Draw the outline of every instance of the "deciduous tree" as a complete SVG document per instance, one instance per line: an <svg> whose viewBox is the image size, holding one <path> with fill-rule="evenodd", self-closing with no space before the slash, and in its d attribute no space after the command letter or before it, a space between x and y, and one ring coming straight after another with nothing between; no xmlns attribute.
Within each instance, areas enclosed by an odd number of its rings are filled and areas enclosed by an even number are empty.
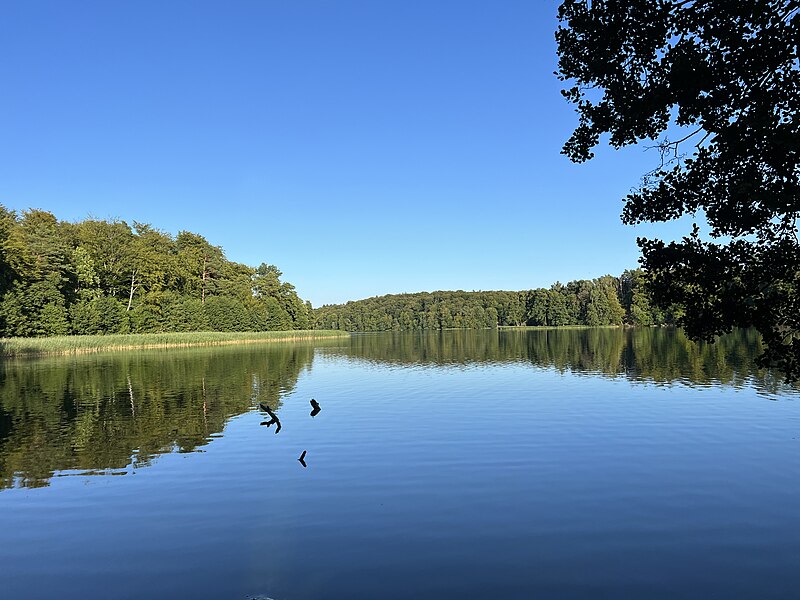
<svg viewBox="0 0 800 600"><path fill-rule="evenodd" d="M800 38L800 0L565 0L560 7L558 32L559 76L567 85L563 95L576 106L578 125L562 150L572 161L581 162L593 157L593 148L603 139L616 148L652 139L660 150L660 163L625 200L623 219L628 224L672 220L685 215L703 215L708 224L710 240L696 226L682 241L668 243L653 239L639 239L643 265L650 275L653 297L663 308L676 304L685 310L680 322L692 337L710 339L735 327L756 326L768 346L762 361L779 366L791 380L800 377L800 248L797 236L797 218L800 211L800 68L797 61Z"/></svg>

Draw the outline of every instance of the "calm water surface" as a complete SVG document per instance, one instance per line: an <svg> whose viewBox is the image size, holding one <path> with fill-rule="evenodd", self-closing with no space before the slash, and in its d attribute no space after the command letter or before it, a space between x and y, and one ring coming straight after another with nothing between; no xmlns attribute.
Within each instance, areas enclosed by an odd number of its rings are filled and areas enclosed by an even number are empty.
<svg viewBox="0 0 800 600"><path fill-rule="evenodd" d="M777 376L754 368L759 340L748 331L729 336L714 345L694 345L674 330L596 330L364 335L312 345L271 345L5 362L0 368L0 596L5 599L150 598L232 599L481 598L798 598L800 590L800 396ZM267 403L282 423L278 435L265 414L256 407ZM309 399L316 398L323 409L312 418ZM304 449L306 468L297 460Z"/></svg>

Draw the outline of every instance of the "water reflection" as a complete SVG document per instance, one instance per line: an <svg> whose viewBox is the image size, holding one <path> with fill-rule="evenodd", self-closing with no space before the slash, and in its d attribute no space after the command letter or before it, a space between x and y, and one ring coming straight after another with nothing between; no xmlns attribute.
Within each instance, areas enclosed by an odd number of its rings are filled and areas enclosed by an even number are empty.
<svg viewBox="0 0 800 600"><path fill-rule="evenodd" d="M261 401L279 409L282 395L293 388L300 373L312 365L313 345L293 345L189 350L0 362L0 487L37 487L46 485L56 471L68 469L84 472L126 472L148 464L163 452L191 452L201 447L223 430L227 418L247 411Z"/></svg>
<svg viewBox="0 0 800 600"><path fill-rule="evenodd" d="M436 366L511 363L574 373L667 384L751 386L769 395L788 391L778 374L757 369L754 361L762 349L757 333L743 330L711 344L695 344L673 329L574 329L521 331L454 331L425 334L356 335L348 339L320 343L170 351L0 362L0 488L44 486L57 471L73 470L82 473L124 474L146 465L163 452L194 452L223 430L227 419L260 405L271 419L261 424L281 430L278 414L283 396L293 390L301 372L311 367L315 353L386 366ZM320 404L312 399L310 417L320 414Z"/></svg>
<svg viewBox="0 0 800 600"><path fill-rule="evenodd" d="M516 363L592 376L625 377L632 380L665 384L677 382L692 386L727 385L738 387L750 385L765 393L772 394L788 391L779 373L758 369L754 359L762 352L760 336L753 330L741 330L722 337L715 343L696 343L688 339L682 331L670 328L623 329L619 328L596 328L592 329L562 329L475 331L447 331L424 334L356 334L337 347L324 348L321 352L384 365L453 366L475 364Z"/></svg>

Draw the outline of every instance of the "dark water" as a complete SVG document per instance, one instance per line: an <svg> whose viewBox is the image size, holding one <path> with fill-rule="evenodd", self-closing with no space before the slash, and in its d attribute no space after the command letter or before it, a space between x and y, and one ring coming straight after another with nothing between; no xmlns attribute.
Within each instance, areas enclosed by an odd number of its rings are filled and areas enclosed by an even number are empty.
<svg viewBox="0 0 800 600"><path fill-rule="evenodd" d="M712 345L695 345L673 330L600 330L515 332L448 332L432 335L365 335L313 345L273 345L6 362L0 368L0 596L4 599L100 598L283 599L340 598L800 598L800 406L798 392L753 366L759 339L743 331ZM266 427L259 403L268 404L283 425ZM310 398L317 398L323 410L311 418ZM307 468L296 460L305 449Z"/></svg>

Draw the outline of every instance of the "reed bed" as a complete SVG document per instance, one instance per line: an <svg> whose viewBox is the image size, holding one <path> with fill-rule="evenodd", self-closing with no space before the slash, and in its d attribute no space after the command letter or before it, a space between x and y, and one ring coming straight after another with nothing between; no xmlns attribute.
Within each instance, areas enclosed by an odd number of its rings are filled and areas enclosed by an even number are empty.
<svg viewBox="0 0 800 600"><path fill-rule="evenodd" d="M60 336L36 338L0 338L0 357L7 357L31 355L69 355L110 351L154 349L176 347L210 346L308 340L349 336L348 332L333 330L294 330L290 331L246 332L197 332L134 334Z"/></svg>

